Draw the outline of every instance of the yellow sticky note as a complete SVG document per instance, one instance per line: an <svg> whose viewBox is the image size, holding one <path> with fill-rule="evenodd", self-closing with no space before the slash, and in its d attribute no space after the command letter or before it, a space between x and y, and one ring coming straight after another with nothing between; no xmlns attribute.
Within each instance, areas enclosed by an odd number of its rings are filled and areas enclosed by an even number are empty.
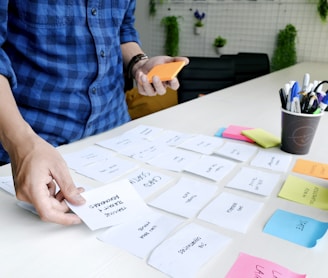
<svg viewBox="0 0 328 278"><path fill-rule="evenodd" d="M316 177L324 179L328 179L328 164L321 163L302 159L298 159L295 164L292 171L302 174Z"/></svg>
<svg viewBox="0 0 328 278"><path fill-rule="evenodd" d="M316 207L321 209L328 210L328 189L324 187L318 185L311 182L295 176L289 175L286 180L281 190L278 195L279 197L293 201L299 203L310 206Z"/></svg>
<svg viewBox="0 0 328 278"><path fill-rule="evenodd" d="M260 128L253 128L255 129L243 130L241 133L245 136L251 139L257 143L259 145L265 148L266 148L274 147L280 145L281 141L280 138L279 138L264 130Z"/></svg>

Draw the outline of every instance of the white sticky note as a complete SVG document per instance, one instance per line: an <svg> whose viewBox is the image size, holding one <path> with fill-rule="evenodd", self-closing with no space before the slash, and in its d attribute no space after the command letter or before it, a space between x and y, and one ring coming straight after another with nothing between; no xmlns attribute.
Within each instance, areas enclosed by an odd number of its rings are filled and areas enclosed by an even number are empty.
<svg viewBox="0 0 328 278"><path fill-rule="evenodd" d="M137 191L143 198L146 198L163 186L167 184L171 181L173 180L173 178L169 176L159 172L144 168L140 168L127 176L127 178L129 181Z"/></svg>
<svg viewBox="0 0 328 278"><path fill-rule="evenodd" d="M187 178L181 178L178 183L173 186L165 192L149 203L149 205L168 211L175 214L190 218L196 215L214 195L217 189L216 185L205 182L202 182Z"/></svg>
<svg viewBox="0 0 328 278"><path fill-rule="evenodd" d="M201 266L214 256L222 252L227 246L231 240L231 239L199 225L191 223L180 230L171 237L158 246L152 253L148 261L149 264L163 272L174 278L186 278L195 277Z"/></svg>
<svg viewBox="0 0 328 278"><path fill-rule="evenodd" d="M182 149L170 148L159 156L148 161L149 164L156 166L160 168L177 172L181 172L186 166L198 160L200 156L200 154Z"/></svg>
<svg viewBox="0 0 328 278"><path fill-rule="evenodd" d="M194 160L192 164L188 164L184 169L185 171L193 173L204 177L215 181L219 181L222 179L233 170L233 168L237 165L236 162L231 161L220 157L204 155L203 156L198 159L199 160Z"/></svg>
<svg viewBox="0 0 328 278"><path fill-rule="evenodd" d="M111 154L108 150L104 150L104 149L100 147L95 145L91 145L91 146L85 148L79 151L74 152L65 154L63 156L68 166L72 169L77 170L81 168L107 159Z"/></svg>
<svg viewBox="0 0 328 278"><path fill-rule="evenodd" d="M238 173L226 184L226 187L234 188L237 189L250 192L261 195L265 196L269 196L275 187L278 183L281 175L277 173L265 172L261 170L248 167L242 167Z"/></svg>
<svg viewBox="0 0 328 278"><path fill-rule="evenodd" d="M246 233L248 228L253 220L257 215L261 209L264 203L258 202L229 193L223 192L216 198L206 207L199 214L198 218L203 220L214 224L218 226L237 231L242 233Z"/></svg>
<svg viewBox="0 0 328 278"><path fill-rule="evenodd" d="M104 140L97 142L96 144L105 148L106 148L110 149L119 153L121 153L126 149L134 145L136 145L143 142L145 139L140 138L136 137L131 137L130 135L126 135L125 134L118 136Z"/></svg>
<svg viewBox="0 0 328 278"><path fill-rule="evenodd" d="M112 156L104 160L88 165L81 167L76 170L80 174L103 183L107 183L113 180L118 178L132 170L138 165L131 161L116 156Z"/></svg>
<svg viewBox="0 0 328 278"><path fill-rule="evenodd" d="M69 207L80 217L91 230L94 230L106 227L113 226L133 221L137 217L148 211L149 207L147 206L128 180L122 180L81 193L81 195L85 198L86 202L83 206L75 206L68 203Z"/></svg>
<svg viewBox="0 0 328 278"><path fill-rule="evenodd" d="M14 186L13 177L11 176L2 176L4 177L0 177L0 188L11 195L16 196L15 188Z"/></svg>
<svg viewBox="0 0 328 278"><path fill-rule="evenodd" d="M216 154L233 159L238 161L245 162L249 160L256 152L259 148L255 146L249 144L245 144L234 142L227 141L222 147L221 147L213 152Z"/></svg>
<svg viewBox="0 0 328 278"><path fill-rule="evenodd" d="M177 147L181 148L204 154L210 155L211 154L224 143L224 139L212 136L201 135L197 135L185 141Z"/></svg>
<svg viewBox="0 0 328 278"><path fill-rule="evenodd" d="M151 251L156 246L171 232L180 224L182 223L182 219L175 217L154 212L150 212L141 216L134 221L107 229L107 230L98 237L102 241L126 250L136 256L144 259Z"/></svg>
<svg viewBox="0 0 328 278"><path fill-rule="evenodd" d="M274 171L287 172L287 171L292 160L292 155L263 150L260 150L253 160L251 161L251 165L254 166L262 168L269 169Z"/></svg>

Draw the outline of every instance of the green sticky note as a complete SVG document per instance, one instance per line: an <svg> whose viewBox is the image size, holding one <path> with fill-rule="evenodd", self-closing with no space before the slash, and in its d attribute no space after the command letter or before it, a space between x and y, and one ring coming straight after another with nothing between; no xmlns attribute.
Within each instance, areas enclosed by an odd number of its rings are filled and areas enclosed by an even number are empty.
<svg viewBox="0 0 328 278"><path fill-rule="evenodd" d="M278 195L280 197L292 201L306 205L316 207L321 209L328 210L328 189L324 187L318 185L311 182L295 176L289 175L286 180L283 186Z"/></svg>
<svg viewBox="0 0 328 278"><path fill-rule="evenodd" d="M259 145L265 148L275 147L279 145L280 145L281 141L280 138L279 138L264 130L260 128L255 128L253 129L243 130L241 133L245 136L251 139Z"/></svg>

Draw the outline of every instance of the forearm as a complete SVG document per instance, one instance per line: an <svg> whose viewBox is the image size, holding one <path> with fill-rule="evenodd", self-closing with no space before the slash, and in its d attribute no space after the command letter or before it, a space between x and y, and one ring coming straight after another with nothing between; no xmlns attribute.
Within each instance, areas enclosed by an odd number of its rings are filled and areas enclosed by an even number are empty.
<svg viewBox="0 0 328 278"><path fill-rule="evenodd" d="M24 144L24 140L26 140L27 136L34 133L31 128L22 117L18 109L11 90L8 80L4 76L0 75L0 141L3 146L9 153L20 144Z"/></svg>
<svg viewBox="0 0 328 278"><path fill-rule="evenodd" d="M121 47L123 57L123 61L125 69L128 70L128 68L127 68L130 62L133 58L134 57L139 54L144 54L144 53L140 46L135 42L127 42L129 43L122 44ZM134 78L136 70L143 65L146 60L141 60L134 64L131 70L132 77L133 76Z"/></svg>

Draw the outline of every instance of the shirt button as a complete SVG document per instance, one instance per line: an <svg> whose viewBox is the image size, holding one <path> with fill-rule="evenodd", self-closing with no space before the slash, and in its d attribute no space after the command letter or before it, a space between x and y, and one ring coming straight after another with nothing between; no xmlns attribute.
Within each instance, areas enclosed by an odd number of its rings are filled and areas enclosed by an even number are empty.
<svg viewBox="0 0 328 278"><path fill-rule="evenodd" d="M100 56L104 58L105 57L105 53L102 49L100 52Z"/></svg>
<svg viewBox="0 0 328 278"><path fill-rule="evenodd" d="M97 9L96 8L92 8L91 10L91 14L94 16L98 15L97 14Z"/></svg>
<svg viewBox="0 0 328 278"><path fill-rule="evenodd" d="M92 93L95 94L96 94L97 90L96 87L93 87L92 89Z"/></svg>

